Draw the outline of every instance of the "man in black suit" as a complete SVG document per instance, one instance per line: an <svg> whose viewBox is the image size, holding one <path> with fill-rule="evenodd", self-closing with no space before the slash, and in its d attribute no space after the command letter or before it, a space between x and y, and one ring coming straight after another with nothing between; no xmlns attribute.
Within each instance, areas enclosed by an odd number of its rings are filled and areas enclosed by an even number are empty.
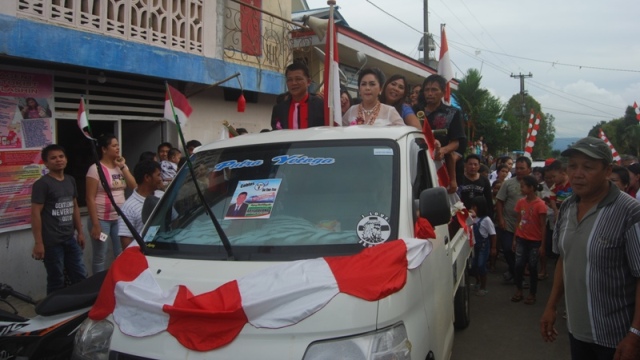
<svg viewBox="0 0 640 360"><path fill-rule="evenodd" d="M247 197L247 192L242 192L237 195L236 202L230 205L227 212L226 217L244 217L248 208L248 204L244 203Z"/></svg>
<svg viewBox="0 0 640 360"><path fill-rule="evenodd" d="M286 129L301 129L319 126L324 126L324 102L322 98L313 94L309 94L308 89L311 83L309 71L305 64L299 62L295 62L286 68L285 74L288 91L288 95L285 99L274 106L271 119L271 125L273 130Z"/></svg>

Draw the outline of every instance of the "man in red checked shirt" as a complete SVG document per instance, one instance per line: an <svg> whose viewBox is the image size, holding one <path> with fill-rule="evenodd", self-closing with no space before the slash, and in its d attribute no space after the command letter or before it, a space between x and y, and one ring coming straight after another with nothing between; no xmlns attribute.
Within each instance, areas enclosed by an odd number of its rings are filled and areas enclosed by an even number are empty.
<svg viewBox="0 0 640 360"><path fill-rule="evenodd" d="M281 102L275 105L272 112L271 121L272 130L289 129L302 129L324 125L324 103L322 98L308 92L311 81L307 66L299 62L295 62L286 68L285 74L288 91L288 96Z"/></svg>

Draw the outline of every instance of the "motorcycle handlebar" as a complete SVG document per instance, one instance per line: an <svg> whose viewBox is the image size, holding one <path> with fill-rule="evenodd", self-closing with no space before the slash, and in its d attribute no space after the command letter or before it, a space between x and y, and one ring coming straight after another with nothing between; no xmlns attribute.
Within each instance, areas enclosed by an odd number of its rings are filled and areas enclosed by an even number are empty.
<svg viewBox="0 0 640 360"><path fill-rule="evenodd" d="M21 293L17 291L13 290L13 289L10 285L0 283L0 298L5 299L9 296L11 296L24 302L35 305L36 303L32 298L27 295Z"/></svg>

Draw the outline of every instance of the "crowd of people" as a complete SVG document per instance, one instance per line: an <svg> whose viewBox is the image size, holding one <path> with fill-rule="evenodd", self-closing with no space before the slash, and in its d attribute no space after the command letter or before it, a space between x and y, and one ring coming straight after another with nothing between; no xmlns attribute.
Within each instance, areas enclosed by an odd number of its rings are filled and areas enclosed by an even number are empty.
<svg viewBox="0 0 640 360"><path fill-rule="evenodd" d="M359 98L355 101L346 90L341 92L342 126L365 125L375 126L406 125L422 129L421 120L429 124L439 142L434 153L435 160L443 160L450 176L449 193L456 193L475 217L473 270L476 278L476 295L487 295L487 272L493 270L499 253L508 265L503 280L514 285L515 291L510 301L531 305L537 302L537 283L549 278L548 265L550 259L556 261L553 289L541 321L541 334L546 341L553 341L558 334L554 328L556 307L562 296L566 297L568 321L573 358L611 359L616 351L630 358L640 359L640 164L635 157L627 156L621 165L613 165L611 151L603 141L595 138L583 138L561 154L568 160L547 159L544 167L532 168L531 158L523 156L513 159L507 155L492 159L482 137L471 144L467 143L460 111L442 102L446 81L439 75L428 76L421 84L412 87L402 75L392 75L387 79L379 69L367 68L358 73ZM115 211L102 184L105 179L114 200L138 232L142 230L145 201L162 196L163 189L172 181L185 158L180 150L167 143L160 144L155 152L144 152L132 172L121 155L118 141L113 134L99 138L100 165L106 178L101 180L95 164L88 168L86 198L89 215L87 228L93 250L92 269L94 273L104 270L109 240L116 257L133 239L133 235ZM33 185L32 205L32 226L35 242L32 257L43 260L47 271L47 293L64 287L64 269L72 283L87 277L82 260L85 239L77 203L77 192L74 179L63 172L67 162L63 147L50 145L42 149L42 159L49 172ZM311 82L308 68L302 63L293 63L285 70L287 93L279 96L271 117L272 130L309 128L326 124L322 97L308 92ZM194 140L187 143L188 157L200 143ZM125 201L125 189L134 191Z"/></svg>

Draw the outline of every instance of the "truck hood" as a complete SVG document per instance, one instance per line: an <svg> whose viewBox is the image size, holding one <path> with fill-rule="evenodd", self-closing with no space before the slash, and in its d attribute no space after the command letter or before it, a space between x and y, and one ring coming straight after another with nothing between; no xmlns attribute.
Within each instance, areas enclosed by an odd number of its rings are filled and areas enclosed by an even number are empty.
<svg viewBox="0 0 640 360"><path fill-rule="evenodd" d="M179 343L172 335L165 331L146 337L135 337L124 335L116 325L110 348L123 353L158 359L238 358L239 354L247 358L301 359L308 345L314 341L364 333L375 330L377 321L378 301L368 301L340 293L334 297L323 307L296 324L279 328L257 328L247 322L236 338L228 344L218 349L202 352L190 350ZM243 277L248 274L258 272L278 264L273 262L239 262L192 260L151 257L148 258L149 269L155 280L163 291L169 291L179 285L186 285L194 295L211 291L224 284ZM197 327L191 330L198 333Z"/></svg>

